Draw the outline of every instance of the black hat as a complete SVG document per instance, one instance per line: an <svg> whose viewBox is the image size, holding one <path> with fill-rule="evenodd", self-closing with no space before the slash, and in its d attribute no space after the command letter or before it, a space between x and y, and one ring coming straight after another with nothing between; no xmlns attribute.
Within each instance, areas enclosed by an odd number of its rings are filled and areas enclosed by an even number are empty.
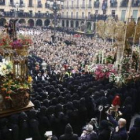
<svg viewBox="0 0 140 140"><path fill-rule="evenodd" d="M109 124L107 120L102 120L100 124L100 129L107 129L109 126Z"/></svg>
<svg viewBox="0 0 140 140"><path fill-rule="evenodd" d="M2 127L6 125L7 125L8 121L9 120L5 118L1 118L3 119L0 119L0 127Z"/></svg>
<svg viewBox="0 0 140 140"><path fill-rule="evenodd" d="M32 109L32 110L29 111L29 118L31 119L35 119L36 117L37 112L36 111Z"/></svg>
<svg viewBox="0 0 140 140"><path fill-rule="evenodd" d="M52 136L51 140L57 140L59 139L55 136Z"/></svg>
<svg viewBox="0 0 140 140"><path fill-rule="evenodd" d="M19 115L19 119L22 120L27 120L28 117L26 113L25 112L21 112Z"/></svg>
<svg viewBox="0 0 140 140"><path fill-rule="evenodd" d="M18 118L19 116L17 114L15 115L10 116L10 122L15 124L18 123Z"/></svg>
<svg viewBox="0 0 140 140"><path fill-rule="evenodd" d="M36 110L38 107L39 109L41 105L40 101L36 100L35 99L34 103Z"/></svg>
<svg viewBox="0 0 140 140"><path fill-rule="evenodd" d="M73 130L70 124L67 124L65 128L65 134L72 134L73 132Z"/></svg>
<svg viewBox="0 0 140 140"><path fill-rule="evenodd" d="M41 116L42 115L46 115L47 109L45 106L41 106L40 109Z"/></svg>

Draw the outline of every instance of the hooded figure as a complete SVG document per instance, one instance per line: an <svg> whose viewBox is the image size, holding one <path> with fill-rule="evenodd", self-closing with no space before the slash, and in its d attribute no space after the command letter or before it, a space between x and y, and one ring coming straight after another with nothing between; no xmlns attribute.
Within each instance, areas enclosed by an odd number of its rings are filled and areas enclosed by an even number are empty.
<svg viewBox="0 0 140 140"><path fill-rule="evenodd" d="M1 119L0 120L0 129L1 131L0 140L12 140L12 129L10 130L7 126L8 120L5 118Z"/></svg>
<svg viewBox="0 0 140 140"><path fill-rule="evenodd" d="M20 140L24 140L29 137L29 130L28 121L28 117L26 113L25 112L21 112L19 116L19 125L20 131L19 132Z"/></svg>
<svg viewBox="0 0 140 140"><path fill-rule="evenodd" d="M18 115L12 115L10 118L10 127L12 130L12 139L15 140L19 140L19 132L18 119Z"/></svg>
<svg viewBox="0 0 140 140"><path fill-rule="evenodd" d="M41 140L41 138L39 130L39 123L37 119L36 118L36 111L34 110L30 110L29 115L29 131L30 135L33 139L34 140Z"/></svg>
<svg viewBox="0 0 140 140"><path fill-rule="evenodd" d="M70 124L67 124L65 128L65 134L61 135L59 140L78 140L78 135L73 133L73 130Z"/></svg>
<svg viewBox="0 0 140 140"><path fill-rule="evenodd" d="M134 125L131 129L129 135L129 139L127 140L140 140L140 118L136 118L134 122Z"/></svg>
<svg viewBox="0 0 140 140"><path fill-rule="evenodd" d="M39 127L40 133L42 137L42 140L45 140L46 138L44 136L45 131L48 130L49 130L50 126L48 119L46 116L47 108L43 106L40 108L40 112L38 113Z"/></svg>
<svg viewBox="0 0 140 140"><path fill-rule="evenodd" d="M110 134L111 132L109 128L109 124L108 121L104 120L102 121L101 121L98 135L98 140L109 140L110 138Z"/></svg>

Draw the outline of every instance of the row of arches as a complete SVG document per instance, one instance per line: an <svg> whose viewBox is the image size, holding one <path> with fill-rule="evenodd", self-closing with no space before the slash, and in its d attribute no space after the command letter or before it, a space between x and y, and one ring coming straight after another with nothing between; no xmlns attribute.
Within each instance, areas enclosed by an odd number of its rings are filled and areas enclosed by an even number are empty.
<svg viewBox="0 0 140 140"><path fill-rule="evenodd" d="M34 25L39 26L44 26L42 25L47 26L51 25L50 24L50 20L48 19L45 20L43 25L43 21L41 19L37 19L36 22L32 19L30 19L27 21L27 25L31 27L36 26ZM0 21L0 26L4 26L6 22L6 19L5 18L1 18ZM26 20L24 19L19 19L19 23L25 25L26 24Z"/></svg>
<svg viewBox="0 0 140 140"><path fill-rule="evenodd" d="M78 28L81 24L83 24L84 22L80 22L80 21L74 21L72 20L69 22L69 20L67 20L65 21L65 20L62 20L62 25L64 27L66 26L66 27L71 27L72 29L74 27ZM87 22L87 25L86 25L88 29L91 29L91 22ZM75 26L74 26L75 23ZM76 22L74 23L74 22ZM65 23L66 22L66 23ZM66 25L65 25L66 24Z"/></svg>

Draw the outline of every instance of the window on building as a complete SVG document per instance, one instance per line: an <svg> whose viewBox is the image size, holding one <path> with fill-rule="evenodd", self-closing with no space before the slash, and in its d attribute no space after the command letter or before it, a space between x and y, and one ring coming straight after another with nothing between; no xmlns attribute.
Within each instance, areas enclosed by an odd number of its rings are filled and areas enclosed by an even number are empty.
<svg viewBox="0 0 140 140"><path fill-rule="evenodd" d="M128 5L129 0L122 0L121 5L119 6L123 7L127 7Z"/></svg>
<svg viewBox="0 0 140 140"><path fill-rule="evenodd" d="M133 10L133 14L132 16L136 22L137 19L138 13L138 10Z"/></svg>
<svg viewBox="0 0 140 140"><path fill-rule="evenodd" d="M103 10L103 15L106 15L106 10Z"/></svg>
<svg viewBox="0 0 140 140"><path fill-rule="evenodd" d="M42 5L41 0L38 0L38 7L42 7Z"/></svg>
<svg viewBox="0 0 140 140"><path fill-rule="evenodd" d="M95 8L99 8L99 4L100 4L99 0L95 0L94 2L94 6Z"/></svg>
<svg viewBox="0 0 140 140"><path fill-rule="evenodd" d="M46 11L46 16L49 16L49 11Z"/></svg>
<svg viewBox="0 0 140 140"><path fill-rule="evenodd" d="M110 6L112 7L116 7L117 5L117 0L110 0Z"/></svg>
<svg viewBox="0 0 140 140"><path fill-rule="evenodd" d="M82 12L82 18L84 18L84 12Z"/></svg>
<svg viewBox="0 0 140 140"><path fill-rule="evenodd" d="M79 7L79 0L77 0L77 7Z"/></svg>
<svg viewBox="0 0 140 140"><path fill-rule="evenodd" d="M13 4L13 0L10 0L10 4Z"/></svg>
<svg viewBox="0 0 140 140"><path fill-rule="evenodd" d="M98 10L95 10L95 14L97 15L98 14Z"/></svg>
<svg viewBox="0 0 140 140"><path fill-rule="evenodd" d="M67 1L67 9L69 6L69 1Z"/></svg>
<svg viewBox="0 0 140 140"><path fill-rule="evenodd" d="M31 9L29 12L30 17L31 16L33 15L33 11Z"/></svg>
<svg viewBox="0 0 140 140"><path fill-rule="evenodd" d="M126 10L122 10L121 15L121 20L124 21L125 21Z"/></svg>
<svg viewBox="0 0 140 140"><path fill-rule="evenodd" d="M0 0L0 5L5 5L5 0Z"/></svg>
<svg viewBox="0 0 140 140"><path fill-rule="evenodd" d="M112 15L114 18L115 16L115 10L112 10L111 16Z"/></svg>
<svg viewBox="0 0 140 140"><path fill-rule="evenodd" d="M92 13L88 12L88 19L90 19L91 14Z"/></svg>
<svg viewBox="0 0 140 140"><path fill-rule="evenodd" d="M73 0L72 3L72 9L74 5L73 4Z"/></svg>
<svg viewBox="0 0 140 140"><path fill-rule="evenodd" d="M64 12L62 12L62 17L64 17Z"/></svg>
<svg viewBox="0 0 140 140"><path fill-rule="evenodd" d="M89 7L91 7L92 3L92 2L93 1L89 0Z"/></svg>
<svg viewBox="0 0 140 140"><path fill-rule="evenodd" d="M76 12L76 18L78 18L78 12Z"/></svg>
<svg viewBox="0 0 140 140"><path fill-rule="evenodd" d="M33 5L32 0L29 0L29 7L32 7Z"/></svg>
<svg viewBox="0 0 140 140"><path fill-rule="evenodd" d="M23 3L23 0L20 0L20 5L24 4Z"/></svg>
<svg viewBox="0 0 140 140"><path fill-rule="evenodd" d="M104 0L102 4L102 9L103 11L107 9L107 0Z"/></svg>
<svg viewBox="0 0 140 140"><path fill-rule="evenodd" d="M85 0L83 0L82 7L85 7Z"/></svg>
<svg viewBox="0 0 140 140"><path fill-rule="evenodd" d="M73 12L71 12L71 18L73 18Z"/></svg>

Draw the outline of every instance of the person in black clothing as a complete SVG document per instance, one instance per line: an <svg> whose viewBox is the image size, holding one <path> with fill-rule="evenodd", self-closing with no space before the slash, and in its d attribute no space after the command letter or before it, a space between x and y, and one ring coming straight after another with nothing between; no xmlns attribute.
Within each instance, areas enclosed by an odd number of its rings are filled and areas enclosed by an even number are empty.
<svg viewBox="0 0 140 140"><path fill-rule="evenodd" d="M123 140L127 140L128 137L126 129L126 120L122 118L120 118L118 122L111 116L113 115L108 115L109 119L110 122L114 125L115 129L112 135L112 139L110 140L117 140L118 139Z"/></svg>
<svg viewBox="0 0 140 140"><path fill-rule="evenodd" d="M110 130L108 121L105 120L101 121L101 123L99 129L98 136L98 140L109 140L110 138L111 130Z"/></svg>
<svg viewBox="0 0 140 140"><path fill-rule="evenodd" d="M136 118L134 122L134 126L130 129L129 135L129 139L127 140L140 140L140 118Z"/></svg>
<svg viewBox="0 0 140 140"><path fill-rule="evenodd" d="M73 130L70 124L67 124L65 130L65 134L61 135L59 140L78 140L78 135L73 133Z"/></svg>
<svg viewBox="0 0 140 140"><path fill-rule="evenodd" d="M27 114L25 112L21 112L19 115L19 127L20 131L19 132L19 136L20 140L24 140L29 137L29 131L28 118Z"/></svg>

